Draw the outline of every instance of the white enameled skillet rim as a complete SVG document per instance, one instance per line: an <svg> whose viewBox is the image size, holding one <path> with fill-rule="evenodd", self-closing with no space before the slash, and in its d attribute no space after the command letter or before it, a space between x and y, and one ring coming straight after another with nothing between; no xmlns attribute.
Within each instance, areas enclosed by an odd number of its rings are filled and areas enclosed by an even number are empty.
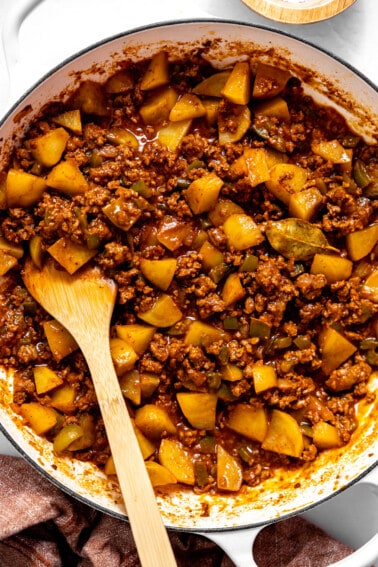
<svg viewBox="0 0 378 567"><path fill-rule="evenodd" d="M368 78L364 74L341 58L305 39L299 39L290 33L265 26L253 24L231 19L211 18L190 18L173 21L167 20L133 28L98 41L68 57L45 74L22 94L11 106L0 120L0 128L31 93L62 68L84 55L111 42L145 31L190 24L206 24L238 26L255 29L271 33L273 37L285 36L300 44L304 44L322 53L348 69L378 93L378 87ZM278 518L238 526L206 528L201 528L200 532L207 533L232 532L269 525L306 512L329 500L357 483L375 469L378 464L377 460L343 486L336 489L332 493L322 497L317 500L296 510L285 513ZM18 444L0 421L0 429L13 446L17 449L18 453L38 471L42 476L46 478L69 496L92 508L111 516L127 521L127 516L114 510L109 509L79 494L56 479L48 472L23 449ZM166 524L167 529L178 532L198 533L198 528L179 527L172 525Z"/></svg>

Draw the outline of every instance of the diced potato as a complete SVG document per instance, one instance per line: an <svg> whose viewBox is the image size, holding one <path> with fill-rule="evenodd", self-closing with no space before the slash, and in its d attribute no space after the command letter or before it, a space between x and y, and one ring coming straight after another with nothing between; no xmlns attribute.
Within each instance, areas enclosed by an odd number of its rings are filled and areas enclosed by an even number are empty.
<svg viewBox="0 0 378 567"><path fill-rule="evenodd" d="M124 145L136 149L139 147L139 142L137 138L134 133L129 130L125 128L119 128L113 127L107 131L106 135L106 139L111 143L115 145Z"/></svg>
<svg viewBox="0 0 378 567"><path fill-rule="evenodd" d="M73 442L83 437L84 433L83 429L79 424L75 423L70 423L65 426L59 431L54 440L53 446L55 452L60 453L68 449Z"/></svg>
<svg viewBox="0 0 378 567"><path fill-rule="evenodd" d="M92 81L84 81L80 86L74 98L74 105L86 114L92 114L100 116L106 116L108 112L104 95L101 85Z"/></svg>
<svg viewBox="0 0 378 567"><path fill-rule="evenodd" d="M218 119L218 129L219 133L218 137L220 145L224 145L230 143L234 143L240 140L248 130L251 124L251 113L249 107L246 105L234 105L230 108L227 108L227 112L219 112ZM229 130L228 124L233 123L233 128Z"/></svg>
<svg viewBox="0 0 378 567"><path fill-rule="evenodd" d="M46 433L56 425L58 417L56 410L50 407L44 406L37 402L29 402L21 405L20 410L21 414L36 434L41 435Z"/></svg>
<svg viewBox="0 0 378 567"><path fill-rule="evenodd" d="M4 275L9 271L16 266L18 262L17 258L13 256L2 250L0 250L0 276Z"/></svg>
<svg viewBox="0 0 378 567"><path fill-rule="evenodd" d="M71 275L83 266L92 258L97 254L97 250L87 248L87 246L75 243L68 239L69 238L62 237L53 244L47 249L48 253Z"/></svg>
<svg viewBox="0 0 378 567"><path fill-rule="evenodd" d="M288 208L290 216L307 221L311 221L316 215L323 202L323 197L320 191L315 186L292 194L289 199Z"/></svg>
<svg viewBox="0 0 378 567"><path fill-rule="evenodd" d="M184 415L189 422L191 426L197 429L213 430L215 427L216 413L216 409L218 398L216 394L208 393L186 392L181 392L177 394L177 400Z"/></svg>
<svg viewBox="0 0 378 567"><path fill-rule="evenodd" d="M33 262L37 268L41 269L43 264L43 254L44 256L42 245L42 238L38 235L34 235L29 241L29 250L30 256Z"/></svg>
<svg viewBox="0 0 378 567"><path fill-rule="evenodd" d="M166 51L161 51L153 55L145 72L142 78L140 85L140 89L143 91L151 90L160 87L169 83L169 66L168 55Z"/></svg>
<svg viewBox="0 0 378 567"><path fill-rule="evenodd" d="M85 413L79 416L79 424L83 431L83 435L76 439L68 446L68 450L73 451L87 449L93 445L95 441L96 437L96 432L94 420L93 416L87 413Z"/></svg>
<svg viewBox="0 0 378 567"><path fill-rule="evenodd" d="M344 257L319 253L314 255L310 270L311 274L324 274L329 284L337 281L348 279L352 273L353 265L352 261Z"/></svg>
<svg viewBox="0 0 378 567"><path fill-rule="evenodd" d="M226 307L231 305L242 299L247 294L241 283L239 273L231 273L227 278L224 284L222 289L221 296L224 302Z"/></svg>
<svg viewBox="0 0 378 567"><path fill-rule="evenodd" d="M378 270L374 270L366 279L362 288L362 292L363 296L369 299L374 303L378 303Z"/></svg>
<svg viewBox="0 0 378 567"><path fill-rule="evenodd" d="M104 469L104 473L108 476L112 476L116 475L116 471L113 457L110 455L106 461Z"/></svg>
<svg viewBox="0 0 378 567"><path fill-rule="evenodd" d="M261 407L257 408L245 403L238 403L231 411L226 422L227 426L234 431L250 439L261 442L265 439L268 428L268 418L266 410Z"/></svg>
<svg viewBox="0 0 378 567"><path fill-rule="evenodd" d="M219 103L220 103L219 99L211 98L207 98L202 100L202 103L205 109L206 116L206 120L209 126L214 126L217 124L219 112Z"/></svg>
<svg viewBox="0 0 378 567"><path fill-rule="evenodd" d="M122 196L112 200L102 208L102 211L111 222L117 227L126 232L138 221L142 214L142 210L137 207L135 207L132 201L127 201Z"/></svg>
<svg viewBox="0 0 378 567"><path fill-rule="evenodd" d="M139 324L128 324L126 325L116 325L115 329L117 336L125 341L132 346L134 350L139 356L143 354L147 349L157 328L153 327Z"/></svg>
<svg viewBox="0 0 378 567"><path fill-rule="evenodd" d="M193 456L189 450L182 445L179 441L165 438L161 442L159 450L159 462L171 472L178 482L189 485L194 485L195 480Z"/></svg>
<svg viewBox="0 0 378 567"><path fill-rule="evenodd" d="M170 484L176 484L177 480L170 470L165 467L154 461L146 461L146 468L150 478L151 483L153 487L158 486L162 486Z"/></svg>
<svg viewBox="0 0 378 567"><path fill-rule="evenodd" d="M279 163L287 163L289 158L287 154L276 150L272 148L268 147L270 148L265 148L266 153L266 157L269 170L275 165Z"/></svg>
<svg viewBox="0 0 378 567"><path fill-rule="evenodd" d="M270 173L267 158L267 151L263 148L246 148L244 152L244 156L248 178L251 186L254 187L269 180L270 178Z"/></svg>
<svg viewBox="0 0 378 567"><path fill-rule="evenodd" d="M13 257L17 259L21 259L22 258L24 254L24 250L22 246L22 245L15 244L5 239L4 237L0 236L0 252L2 252L8 254Z"/></svg>
<svg viewBox="0 0 378 567"><path fill-rule="evenodd" d="M311 148L314 153L322 157L326 160L336 164L346 164L352 162L349 154L339 141L335 139L335 140L315 142L311 143Z"/></svg>
<svg viewBox="0 0 378 567"><path fill-rule="evenodd" d="M221 92L222 96L224 97L234 104L245 105L249 103L251 91L251 72L249 62L245 61L237 61L235 64Z"/></svg>
<svg viewBox="0 0 378 567"><path fill-rule="evenodd" d="M195 94L208 96L213 97L222 98L222 91L227 81L231 74L230 70L214 73L196 85L192 90Z"/></svg>
<svg viewBox="0 0 378 567"><path fill-rule="evenodd" d="M48 343L50 349L55 360L58 362L79 348L76 341L73 337L59 322L53 319L43 323L43 327Z"/></svg>
<svg viewBox="0 0 378 567"><path fill-rule="evenodd" d="M374 224L364 229L353 232L346 235L346 243L348 254L352 261L357 261L367 256L374 248L378 241L378 224Z"/></svg>
<svg viewBox="0 0 378 567"><path fill-rule="evenodd" d="M135 83L134 78L132 73L126 70L121 70L110 77L108 81L106 82L105 89L107 93L114 94L122 93L130 91L133 88Z"/></svg>
<svg viewBox="0 0 378 567"><path fill-rule="evenodd" d="M270 169L270 179L266 181L266 186L273 195L287 205L289 205L290 197L294 194L300 192L307 180L308 175L307 170L294 164L284 163L278 163Z"/></svg>
<svg viewBox="0 0 378 567"><path fill-rule="evenodd" d="M353 344L340 333L332 327L326 327L321 332L319 336L319 344L322 355L322 369L325 374L328 375L354 354L357 349Z"/></svg>
<svg viewBox="0 0 378 567"><path fill-rule="evenodd" d="M256 394L260 393L276 386L278 382L276 373L275 369L272 365L264 364L255 364L252 369L252 373L254 386Z"/></svg>
<svg viewBox="0 0 378 567"><path fill-rule="evenodd" d="M79 109L75 109L73 110L69 110L62 113L52 118L52 120L57 124L72 131L73 133L78 134L82 134L82 128L81 113Z"/></svg>
<svg viewBox="0 0 378 567"><path fill-rule="evenodd" d="M169 117L169 121L175 122L189 119L193 119L201 117L206 115L206 110L199 97L192 93L184 93L176 102L170 112Z"/></svg>
<svg viewBox="0 0 378 567"><path fill-rule="evenodd" d="M240 489L242 482L242 467L235 457L234 457L219 444L218 443L217 450L217 485L218 489L226 491L237 491Z"/></svg>
<svg viewBox="0 0 378 567"><path fill-rule="evenodd" d="M224 330L203 322L201 321L195 320L190 326L187 331L183 342L187 345L199 346L208 344L225 339L228 335Z"/></svg>
<svg viewBox="0 0 378 567"><path fill-rule="evenodd" d="M123 396L131 401L136 405L140 405L142 397L140 379L140 375L138 371L134 369L127 372L121 376L120 375L119 382L120 386Z"/></svg>
<svg viewBox="0 0 378 567"><path fill-rule="evenodd" d="M339 447L343 444L342 443L336 427L328 423L321 421L318 422L313 424L312 428L313 434L313 441L316 447L320 449L329 449Z"/></svg>
<svg viewBox="0 0 378 567"><path fill-rule="evenodd" d="M69 138L69 134L64 128L60 127L50 131L36 138L31 141L32 153L33 157L42 165L46 167L51 167L59 162L65 149Z"/></svg>
<svg viewBox="0 0 378 567"><path fill-rule="evenodd" d="M171 297L166 294L161 294L155 302L153 306L149 309L147 311L138 313L139 318L145 322L155 327L170 327L182 319L182 313Z"/></svg>
<svg viewBox="0 0 378 567"><path fill-rule="evenodd" d="M226 236L229 248L233 248L237 250L243 250L260 244L264 239L260 228L249 215L243 214L231 214L226 220L223 225L223 230Z"/></svg>
<svg viewBox="0 0 378 567"><path fill-rule="evenodd" d="M178 249L185 241L191 233L191 228L189 223L168 215L166 215L161 222L156 233L157 241L172 252Z"/></svg>
<svg viewBox="0 0 378 567"><path fill-rule="evenodd" d="M140 375L140 382L141 386L142 398L149 398L156 390L160 383L160 376L157 374L149 372L142 372Z"/></svg>
<svg viewBox="0 0 378 567"><path fill-rule="evenodd" d="M154 443L144 435L140 429L136 426L134 420L133 423L134 430L142 455L143 459L147 459L152 456L155 452L156 448Z"/></svg>
<svg viewBox="0 0 378 567"><path fill-rule="evenodd" d="M298 458L301 457L304 447L303 436L299 425L295 419L290 415L282 411L273 408L271 419L265 439L263 440L262 447L265 450Z"/></svg>
<svg viewBox="0 0 378 567"><path fill-rule="evenodd" d="M192 123L192 119L186 119L186 120L175 122L168 122L168 124L158 129L157 134L157 138L161 144L167 147L171 151L175 151L178 147L184 137L188 132L190 128Z"/></svg>
<svg viewBox="0 0 378 567"><path fill-rule="evenodd" d="M29 207L35 204L41 197L47 186L46 180L40 177L27 172L11 168L8 172L5 185L6 201L9 208L18 207Z"/></svg>
<svg viewBox="0 0 378 567"><path fill-rule="evenodd" d="M226 219L233 214L244 214L244 211L242 207L233 201L228 199L219 198L216 203L214 207L209 211L208 216L212 224L217 227L223 225Z"/></svg>
<svg viewBox="0 0 378 567"><path fill-rule="evenodd" d="M259 62L257 66L255 76L252 94L253 98L273 98L282 92L286 86L287 82L291 76L289 72L280 68Z"/></svg>
<svg viewBox="0 0 378 567"><path fill-rule="evenodd" d="M63 384L55 389L51 394L51 405L56 409L64 413L74 413L75 409L75 404L76 392L75 387L71 384Z"/></svg>
<svg viewBox="0 0 378 567"><path fill-rule="evenodd" d="M261 114L265 116L272 116L280 119L286 121L290 121L290 114L287 103L281 96L277 96L273 98L259 103L254 106L254 114Z"/></svg>
<svg viewBox="0 0 378 567"><path fill-rule="evenodd" d="M243 372L241 368L240 368L235 364L228 363L223 367L221 372L222 374L222 379L231 382L233 382L241 380L243 376Z"/></svg>
<svg viewBox="0 0 378 567"><path fill-rule="evenodd" d="M43 394L59 386L63 383L63 379L53 370L46 366L37 366L33 368L33 373L36 389L37 395Z"/></svg>
<svg viewBox="0 0 378 567"><path fill-rule="evenodd" d="M215 247L207 240L205 240L200 249L199 252L202 257L202 263L205 270L208 270L223 263L224 259L223 253Z"/></svg>
<svg viewBox="0 0 378 567"><path fill-rule="evenodd" d="M166 291L169 287L173 279L176 270L177 262L176 258L165 258L157 260L142 258L140 262L141 273L152 283L161 290Z"/></svg>
<svg viewBox="0 0 378 567"><path fill-rule="evenodd" d="M160 124L169 118L169 115L178 98L178 94L174 88L170 86L164 87L153 92L151 94L139 109L140 114L144 123L152 125Z"/></svg>
<svg viewBox="0 0 378 567"><path fill-rule="evenodd" d="M126 372L133 369L136 361L138 360L138 356L131 345L122 339L113 336L110 340L110 348L112 359L115 369L117 375L120 376Z"/></svg>
<svg viewBox="0 0 378 567"><path fill-rule="evenodd" d="M146 404L136 410L135 417L135 424L149 439L156 440L161 438L164 433L175 435L176 431L176 427L166 410L165 410L159 406L152 404Z"/></svg>
<svg viewBox="0 0 378 567"><path fill-rule="evenodd" d="M89 186L87 181L78 166L74 161L67 160L60 162L51 170L46 179L47 186L71 196L82 194L86 192Z"/></svg>
<svg viewBox="0 0 378 567"><path fill-rule="evenodd" d="M223 180L214 173L209 173L192 181L185 193L185 197L191 209L194 214L200 214L211 210L215 205L221 189L223 185Z"/></svg>

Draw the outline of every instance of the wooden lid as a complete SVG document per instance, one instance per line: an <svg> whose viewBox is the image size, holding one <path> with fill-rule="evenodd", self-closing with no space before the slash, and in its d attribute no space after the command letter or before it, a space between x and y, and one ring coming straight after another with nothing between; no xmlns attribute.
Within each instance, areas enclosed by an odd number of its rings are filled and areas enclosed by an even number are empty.
<svg viewBox="0 0 378 567"><path fill-rule="evenodd" d="M267 18L280 22L294 24L301 24L317 22L330 18L340 13L353 4L356 0L242 0L247 6L259 14Z"/></svg>

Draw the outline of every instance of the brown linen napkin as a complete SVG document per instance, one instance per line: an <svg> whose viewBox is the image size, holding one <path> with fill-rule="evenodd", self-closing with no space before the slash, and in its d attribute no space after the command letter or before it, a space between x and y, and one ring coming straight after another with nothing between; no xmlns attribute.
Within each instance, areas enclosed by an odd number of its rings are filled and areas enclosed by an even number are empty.
<svg viewBox="0 0 378 567"><path fill-rule="evenodd" d="M135 567L140 566L128 523L94 510L64 493L29 465L23 458L0 455L0 567ZM254 557L259 567L323 567L348 555L351 551L348 547L334 540L320 530L301 518L296 517L268 526L257 537L254 548ZM205 538L192 534L170 532L170 537L177 561L178 567L233 567L233 563L219 547Z"/></svg>

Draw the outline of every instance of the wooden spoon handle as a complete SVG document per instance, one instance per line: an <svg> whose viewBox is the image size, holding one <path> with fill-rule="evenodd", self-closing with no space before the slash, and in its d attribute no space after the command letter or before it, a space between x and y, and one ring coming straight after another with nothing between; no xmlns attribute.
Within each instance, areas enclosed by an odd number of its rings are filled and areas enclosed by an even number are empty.
<svg viewBox="0 0 378 567"><path fill-rule="evenodd" d="M108 336L105 341L102 337L88 345L81 344L82 351L88 363L105 426L120 486L129 520L141 563L143 567L174 567L176 563L168 535L163 523L157 504L156 499L134 431L133 426L122 395L111 357Z"/></svg>

